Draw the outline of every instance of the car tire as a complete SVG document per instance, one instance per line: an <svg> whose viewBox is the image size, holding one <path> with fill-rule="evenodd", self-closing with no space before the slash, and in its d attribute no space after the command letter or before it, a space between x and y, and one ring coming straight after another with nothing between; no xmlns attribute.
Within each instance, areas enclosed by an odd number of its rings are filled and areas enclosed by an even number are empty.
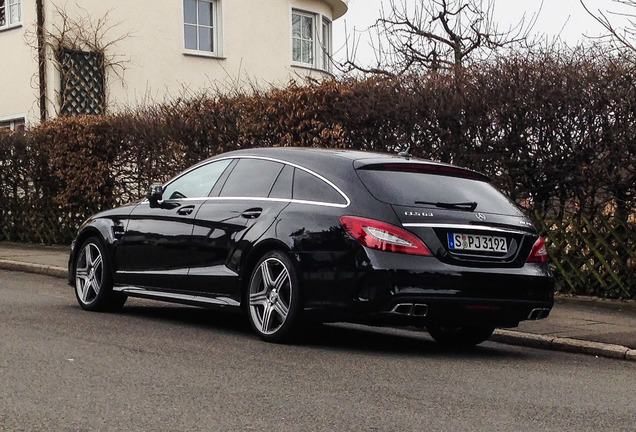
<svg viewBox="0 0 636 432"><path fill-rule="evenodd" d="M493 326L473 325L450 325L435 324L427 326L427 330L436 342L446 347L465 348L477 345L488 339L492 334L494 330Z"/></svg>
<svg viewBox="0 0 636 432"><path fill-rule="evenodd" d="M75 259L74 268L75 292L78 303L84 309L90 311L110 311L119 309L123 306L127 298L125 294L114 292L112 276L109 256L108 256L101 240L96 237L90 237L83 243L78 252Z"/></svg>
<svg viewBox="0 0 636 432"><path fill-rule="evenodd" d="M272 251L265 254L253 268L249 282L247 296L248 314L251 326L262 340L276 343L287 342L297 336L300 328L300 308L301 302L299 284L296 270L290 258L282 252Z"/></svg>

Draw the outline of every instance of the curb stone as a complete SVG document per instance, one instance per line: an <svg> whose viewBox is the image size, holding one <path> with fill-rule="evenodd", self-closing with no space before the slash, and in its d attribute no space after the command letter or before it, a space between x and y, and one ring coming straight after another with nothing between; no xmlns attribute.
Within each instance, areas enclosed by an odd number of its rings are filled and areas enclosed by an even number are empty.
<svg viewBox="0 0 636 432"><path fill-rule="evenodd" d="M568 338L554 337L501 329L497 329L490 338L491 341L512 345L516 345L539 349L570 352L631 361L636 361L636 349L631 349L625 346L586 341ZM0 259L0 269L46 275L66 279L69 271L65 268L10 260Z"/></svg>
<svg viewBox="0 0 636 432"><path fill-rule="evenodd" d="M509 330L497 329L490 338L491 341L513 345L519 345L528 347L567 352L591 355L602 357L636 361L636 350L620 345L609 344L580 340L576 339L532 334Z"/></svg>
<svg viewBox="0 0 636 432"><path fill-rule="evenodd" d="M30 273L34 273L67 279L68 274L68 270L65 268L55 266L41 265L43 264L26 263L12 260L0 259L0 269L25 272Z"/></svg>

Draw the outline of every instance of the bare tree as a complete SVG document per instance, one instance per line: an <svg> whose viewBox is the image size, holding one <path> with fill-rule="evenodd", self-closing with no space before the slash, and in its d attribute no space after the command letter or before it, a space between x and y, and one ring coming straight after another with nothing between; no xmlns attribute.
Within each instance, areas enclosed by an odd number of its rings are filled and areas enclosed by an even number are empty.
<svg viewBox="0 0 636 432"><path fill-rule="evenodd" d="M580 0L580 2L588 14L591 16L607 30L608 34L601 38L608 42L616 49L626 49L636 54L636 0L612 0L620 11L605 11L599 10L593 11L585 4L584 0ZM615 23L615 21L622 21L621 25Z"/></svg>
<svg viewBox="0 0 636 432"><path fill-rule="evenodd" d="M54 18L48 28L40 25L32 31L27 31L26 36L27 44L38 51L38 61L42 63L50 62L61 75L62 80L69 78L68 73L64 69L63 53L67 50L95 54L99 61L98 69L105 77L108 72L124 84L123 75L130 58L118 52L116 48L119 43L132 36L131 31L116 36L112 34L121 23L111 23L110 10L102 16L97 18L93 17L86 9L76 4L77 9L76 14L72 15L66 9L53 5ZM46 88L40 80L39 86L40 96L40 104L44 104L47 99ZM65 99L64 91L59 91L56 95L61 101ZM109 80L104 79L103 91L107 91ZM106 97L99 109L106 110ZM39 72L40 78L44 76L44 64Z"/></svg>
<svg viewBox="0 0 636 432"><path fill-rule="evenodd" d="M361 66L355 57L359 47L360 37L347 42L347 59L342 66L345 71L356 70L364 72L391 75L399 75L416 70L429 70L433 71L448 70L458 72L473 60L478 58L483 59L496 50L525 43L537 17L538 11L527 21L525 15L518 24L501 31L493 19L496 0L388 0L388 7L382 6L381 15L369 32L375 55L375 64L371 66Z"/></svg>

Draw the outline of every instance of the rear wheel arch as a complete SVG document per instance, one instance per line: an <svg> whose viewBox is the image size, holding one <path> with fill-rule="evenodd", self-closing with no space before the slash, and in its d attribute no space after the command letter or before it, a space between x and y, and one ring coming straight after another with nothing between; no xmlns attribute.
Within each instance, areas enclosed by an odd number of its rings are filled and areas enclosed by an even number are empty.
<svg viewBox="0 0 636 432"><path fill-rule="evenodd" d="M290 249L286 244L279 240L275 239L271 239L260 242L251 249L243 262L239 271L240 276L241 298L241 308L247 308L247 298L249 287L250 278L254 268L260 259L266 254L273 251L278 251L287 255L288 255L292 262L295 262L295 258L290 254Z"/></svg>
<svg viewBox="0 0 636 432"><path fill-rule="evenodd" d="M271 342L288 342L298 336L301 330L302 314L300 286L297 269L292 257L287 253L275 249L264 253L253 267L248 285L247 298L247 313L250 324L261 339Z"/></svg>

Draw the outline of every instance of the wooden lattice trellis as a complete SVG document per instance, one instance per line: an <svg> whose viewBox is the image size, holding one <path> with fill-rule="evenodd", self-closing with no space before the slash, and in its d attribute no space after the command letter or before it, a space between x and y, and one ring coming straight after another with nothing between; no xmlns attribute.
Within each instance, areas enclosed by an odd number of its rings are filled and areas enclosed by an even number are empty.
<svg viewBox="0 0 636 432"><path fill-rule="evenodd" d="M61 115L76 115L85 114L94 115L103 114L105 110L105 81L104 58L103 54L96 52L89 52L66 49L62 49L60 53L61 87Z"/></svg>
<svg viewBox="0 0 636 432"><path fill-rule="evenodd" d="M601 293L610 297L633 298L636 291L636 223L623 221L605 216L597 216L593 218L583 217L579 220L551 221L547 220L540 222L543 226L542 234L546 239L547 248L551 264L554 268L558 291L597 295Z"/></svg>

